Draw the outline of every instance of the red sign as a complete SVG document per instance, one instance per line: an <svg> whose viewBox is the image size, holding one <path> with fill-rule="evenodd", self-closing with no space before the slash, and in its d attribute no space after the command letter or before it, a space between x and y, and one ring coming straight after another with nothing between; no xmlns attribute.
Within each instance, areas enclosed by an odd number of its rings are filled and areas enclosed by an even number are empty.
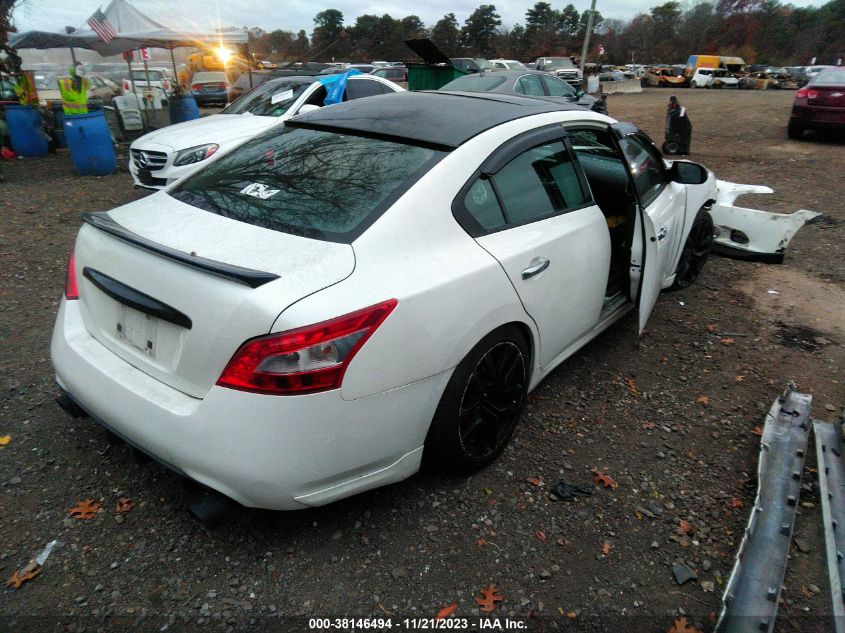
<svg viewBox="0 0 845 633"><path fill-rule="evenodd" d="M140 55L140 59L145 61L149 61L150 59L150 52L148 48L141 48L140 50L139 48Z"/></svg>
<svg viewBox="0 0 845 633"><path fill-rule="evenodd" d="M134 57L134 51L130 50L123 52L123 58L128 61L132 61Z"/></svg>

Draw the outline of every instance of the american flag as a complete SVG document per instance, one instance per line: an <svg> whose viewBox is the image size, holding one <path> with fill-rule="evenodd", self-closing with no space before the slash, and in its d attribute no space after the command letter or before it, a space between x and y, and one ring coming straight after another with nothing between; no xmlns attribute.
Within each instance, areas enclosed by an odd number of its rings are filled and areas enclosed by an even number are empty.
<svg viewBox="0 0 845 633"><path fill-rule="evenodd" d="M97 34L102 41L107 43L118 36L118 34L115 28L102 11L99 8L87 21L87 23Z"/></svg>

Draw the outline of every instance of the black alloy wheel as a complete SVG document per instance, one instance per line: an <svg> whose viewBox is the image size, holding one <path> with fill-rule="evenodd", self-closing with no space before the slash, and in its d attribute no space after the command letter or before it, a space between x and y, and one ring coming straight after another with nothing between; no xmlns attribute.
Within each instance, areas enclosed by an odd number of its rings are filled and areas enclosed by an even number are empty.
<svg viewBox="0 0 845 633"><path fill-rule="evenodd" d="M714 224L712 218L707 210L701 209L696 216L682 251L678 265L675 272L675 281L669 290L678 290L686 288L693 284L703 271L712 248L714 237Z"/></svg>
<svg viewBox="0 0 845 633"><path fill-rule="evenodd" d="M423 465L429 471L452 474L466 474L490 464L504 449L514 431L526 402L530 373L530 358L527 341L519 327L508 325L496 329L481 340L456 367L444 391L433 418L425 443Z"/></svg>
<svg viewBox="0 0 845 633"><path fill-rule="evenodd" d="M523 404L523 394L527 385L527 369L522 351L513 341L501 341L488 350L476 365L466 384L458 410L458 432L460 444L467 457L474 460L483 461L497 453L510 436L518 420Z"/></svg>

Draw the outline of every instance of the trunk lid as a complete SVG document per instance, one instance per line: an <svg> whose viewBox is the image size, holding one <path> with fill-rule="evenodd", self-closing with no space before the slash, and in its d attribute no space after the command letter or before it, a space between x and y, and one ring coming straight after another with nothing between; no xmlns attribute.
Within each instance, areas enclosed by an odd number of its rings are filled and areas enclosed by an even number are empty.
<svg viewBox="0 0 845 633"><path fill-rule="evenodd" d="M845 111L845 85L838 86L820 85L814 85L809 88L818 92L818 95L815 99L809 100L809 105L832 108L838 108Z"/></svg>
<svg viewBox="0 0 845 633"><path fill-rule="evenodd" d="M86 328L99 342L132 365L156 379L191 396L202 398L214 384L230 358L246 339L268 333L275 319L285 308L304 297L345 279L354 271L354 254L351 245L315 240L274 231L209 213L176 200L162 192L98 216L100 229L88 222L80 231L76 244L75 257L80 306Z"/></svg>

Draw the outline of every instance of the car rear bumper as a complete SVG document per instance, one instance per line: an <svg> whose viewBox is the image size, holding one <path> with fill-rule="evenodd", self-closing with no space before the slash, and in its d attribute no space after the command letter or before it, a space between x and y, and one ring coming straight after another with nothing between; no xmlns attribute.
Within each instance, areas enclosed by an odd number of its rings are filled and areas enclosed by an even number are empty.
<svg viewBox="0 0 845 633"><path fill-rule="evenodd" d="M228 102L228 93L225 91L221 92L210 93L204 92L193 92L191 93L198 105L199 104L210 104L208 103L225 104Z"/></svg>
<svg viewBox="0 0 845 633"><path fill-rule="evenodd" d="M807 127L820 127L841 128L845 127L845 109L839 108L831 108L816 106L793 106L791 117L793 121L798 124Z"/></svg>
<svg viewBox="0 0 845 633"><path fill-rule="evenodd" d="M343 400L339 390L303 396L274 397L215 387L203 398L193 398L147 375L102 346L85 328L78 304L62 300L51 345L51 354L58 384L85 411L110 430L170 468L249 507L286 510L317 506L360 492L406 478L418 470L425 436L450 371L390 391L354 400Z"/></svg>

